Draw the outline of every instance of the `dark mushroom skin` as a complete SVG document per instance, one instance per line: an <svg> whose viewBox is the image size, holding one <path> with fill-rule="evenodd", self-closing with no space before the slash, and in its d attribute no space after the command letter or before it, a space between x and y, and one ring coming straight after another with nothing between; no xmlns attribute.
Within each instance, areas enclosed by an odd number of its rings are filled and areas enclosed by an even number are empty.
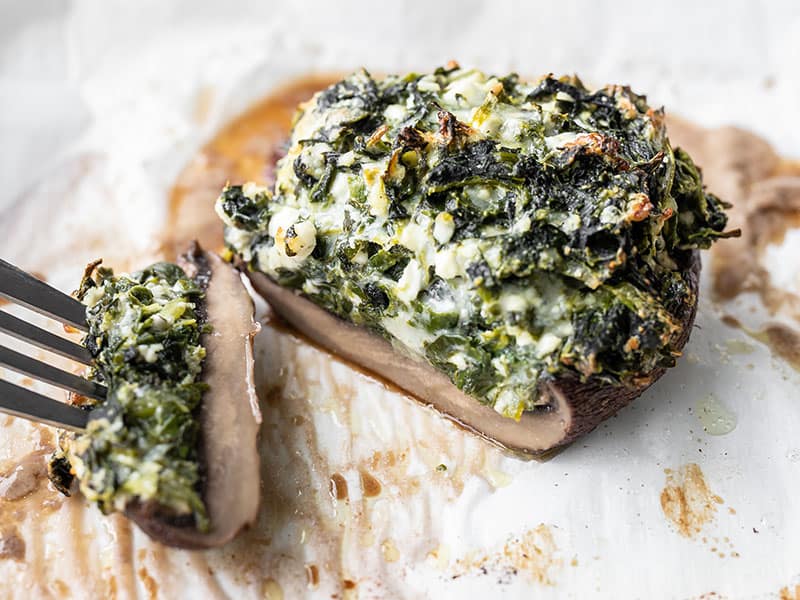
<svg viewBox="0 0 800 600"><path fill-rule="evenodd" d="M590 91L576 78L547 76L529 84L512 75L498 77L451 65L433 72L375 79L362 70L329 87L298 108L286 156L278 161L274 189L251 184L227 186L216 203L230 253L248 269L255 286L289 322L325 347L373 371L464 424L507 447L533 453L545 452L584 433L636 396L675 363L688 337L698 300L699 249L739 232L726 232L725 203L704 189L700 172L686 152L669 144L663 114L625 86L612 85ZM328 320L306 302L328 312Z"/></svg>
<svg viewBox="0 0 800 600"><path fill-rule="evenodd" d="M86 406L91 411L86 434L61 436L61 450L52 458L50 473L57 488L69 494L73 475L82 493L105 512L122 511L152 538L168 545L193 549L220 546L255 520L259 501L259 461L257 442L260 414L253 386L252 340L259 327L253 320L253 304L237 270L195 244L178 264L158 263L131 275L116 275L94 263L90 265L77 294L87 305L89 332L85 342L96 358L89 376L104 381L109 388L107 400Z"/></svg>

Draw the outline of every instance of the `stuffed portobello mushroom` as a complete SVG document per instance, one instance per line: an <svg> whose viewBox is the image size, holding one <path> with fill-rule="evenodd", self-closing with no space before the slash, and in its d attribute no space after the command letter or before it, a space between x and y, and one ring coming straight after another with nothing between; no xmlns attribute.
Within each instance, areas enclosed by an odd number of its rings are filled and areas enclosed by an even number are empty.
<svg viewBox="0 0 800 600"><path fill-rule="evenodd" d="M259 462L256 440L260 415L252 383L252 339L258 329L253 320L253 305L237 271L218 257L195 247L176 264L159 262L131 275L117 275L95 263L89 265L76 296L85 303L89 331L84 342L95 359L89 377L106 385L109 392L104 402L72 397L90 411L86 433L62 435L59 451L51 459L49 474L57 488L69 495L75 483L83 495L106 513L122 511L153 538L172 546L200 548L222 545L255 520L259 499Z"/></svg>
<svg viewBox="0 0 800 600"><path fill-rule="evenodd" d="M591 429L644 391L676 360L688 338L697 305L700 250L726 235L725 203L704 189L700 172L686 152L670 146L662 113L626 87L613 85L590 91L575 77L547 77L528 83L513 75L497 77L451 65L433 72L375 79L362 70L321 91L298 109L286 155L278 162L274 189L251 184L226 187L216 203L230 253L249 267L252 283L282 317L321 345L391 381L471 429L510 449L536 454L564 444Z"/></svg>

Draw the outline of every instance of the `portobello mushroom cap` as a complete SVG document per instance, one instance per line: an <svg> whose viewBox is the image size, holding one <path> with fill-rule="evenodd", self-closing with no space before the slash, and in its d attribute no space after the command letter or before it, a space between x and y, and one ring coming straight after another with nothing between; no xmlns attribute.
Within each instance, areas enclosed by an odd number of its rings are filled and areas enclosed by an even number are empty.
<svg viewBox="0 0 800 600"><path fill-rule="evenodd" d="M543 408L523 413L519 421L505 417L457 388L446 375L422 360L397 351L388 341L364 328L341 319L290 289L280 286L264 274L248 270L247 274L255 290L265 298L278 315L304 335L327 350L370 371L407 392L465 428L506 449L524 454L539 455L564 445L589 432L640 395L665 373L666 369L658 368L639 378L634 386L613 385L592 376L583 382L571 377L556 379L545 384L539 392L549 397L549 403ZM694 322L697 306L695 302L683 306L678 317L682 327L674 342L673 351L680 352L687 342ZM699 251L688 252L687 265L682 265L693 296L697 296L701 264Z"/></svg>
<svg viewBox="0 0 800 600"><path fill-rule="evenodd" d="M201 433L200 459L204 470L203 497L211 525L208 532L200 532L187 519L171 515L155 502L129 504L125 512L145 533L166 545L189 549L202 549L223 545L256 520L260 493L260 461L257 445L257 439L261 416L253 381L253 338L261 327L253 319L253 304L237 270L214 254L205 252L195 243L179 263L186 273L206 289L203 309L213 329L201 338L206 353L201 379L208 384L200 409Z"/></svg>
<svg viewBox="0 0 800 600"><path fill-rule="evenodd" d="M640 394L674 364L691 331L698 298L699 250L739 232L725 230L727 204L704 188L701 173L686 152L669 144L663 113L624 85L588 90L577 77L546 77L526 83L513 74L501 78L452 64L428 74L395 75L376 79L361 69L299 106L285 156L278 160L274 186L268 188L252 182L224 187L215 208L225 224L225 243L247 269L254 286L285 320L323 347L379 375L471 429L509 449L538 455L567 443L596 426Z"/></svg>

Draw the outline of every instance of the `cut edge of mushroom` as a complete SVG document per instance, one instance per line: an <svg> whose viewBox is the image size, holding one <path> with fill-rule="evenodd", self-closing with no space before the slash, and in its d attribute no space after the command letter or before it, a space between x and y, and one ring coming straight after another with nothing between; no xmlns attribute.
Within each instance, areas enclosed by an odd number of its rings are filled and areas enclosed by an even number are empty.
<svg viewBox="0 0 800 600"><path fill-rule="evenodd" d="M204 311L213 330L202 337L202 345L207 350L201 377L209 386L200 407L201 439L201 463L204 469L203 496L210 523L210 531L200 532L193 525L166 516L155 502L129 504L125 513L149 536L167 545L189 549L203 549L223 545L257 520L260 496L260 459L257 445L261 416L254 386L253 338L261 327L253 318L254 310L252 300L245 287L238 270L213 253L205 252L195 243L180 263L191 277L206 285Z"/></svg>
<svg viewBox="0 0 800 600"><path fill-rule="evenodd" d="M636 386L620 386L594 379L584 382L569 378L557 379L542 386L538 392L550 400L543 408L523 413L519 421L504 416L457 388L446 375L422 360L399 351L378 335L335 316L293 290L280 286L262 272L246 271L254 289L267 300L276 313L291 326L317 345L399 387L424 404L432 407L444 416L497 445L516 453L539 457L569 443L591 430L637 397L666 371L662 368L656 369L640 380ZM697 305L696 301L679 316L683 327L674 344L674 349L679 352L688 340L693 323ZM697 297L700 263L699 252L693 251L688 258L686 268L690 287Z"/></svg>

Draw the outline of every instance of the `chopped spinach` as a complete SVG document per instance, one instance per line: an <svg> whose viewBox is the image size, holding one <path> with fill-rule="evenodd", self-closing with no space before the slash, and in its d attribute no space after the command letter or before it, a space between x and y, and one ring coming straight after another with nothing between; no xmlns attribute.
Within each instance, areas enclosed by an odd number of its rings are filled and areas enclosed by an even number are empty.
<svg viewBox="0 0 800 600"><path fill-rule="evenodd" d="M92 264L82 281L76 296L86 303L89 331L84 342L96 360L89 377L108 386L107 400L87 403L91 412L86 433L70 438L52 460L50 472L59 489L68 489L73 475L77 477L83 496L97 504L103 512L123 511L132 503L158 503L160 511L177 520L190 520L200 532L207 530L209 523L201 492L202 472L200 463L198 410L206 385L199 380L205 353L199 338L210 328L203 321L202 305L204 290L178 266L170 263L158 263L130 275L115 276L111 270ZM237 222L243 225L251 224L255 212L251 197L244 203L242 195L230 192L225 200L226 209L237 215Z"/></svg>
<svg viewBox="0 0 800 600"><path fill-rule="evenodd" d="M723 202L704 189L700 172L683 149L673 149L666 134L663 112L649 107L644 97L616 84L590 91L575 77L546 77L528 84L514 74L501 78L450 66L428 73L374 79L363 69L321 92L297 114L288 153L279 163L275 189L230 186L223 191L217 209L226 226L226 243L248 263L342 318L367 327L448 375L456 386L513 419L540 404L539 383L556 377L596 378L623 386L675 361L675 344L681 333L680 315L697 301L690 288L687 270L690 253L728 235ZM306 256L291 255L283 242L293 222L315 232Z"/></svg>

